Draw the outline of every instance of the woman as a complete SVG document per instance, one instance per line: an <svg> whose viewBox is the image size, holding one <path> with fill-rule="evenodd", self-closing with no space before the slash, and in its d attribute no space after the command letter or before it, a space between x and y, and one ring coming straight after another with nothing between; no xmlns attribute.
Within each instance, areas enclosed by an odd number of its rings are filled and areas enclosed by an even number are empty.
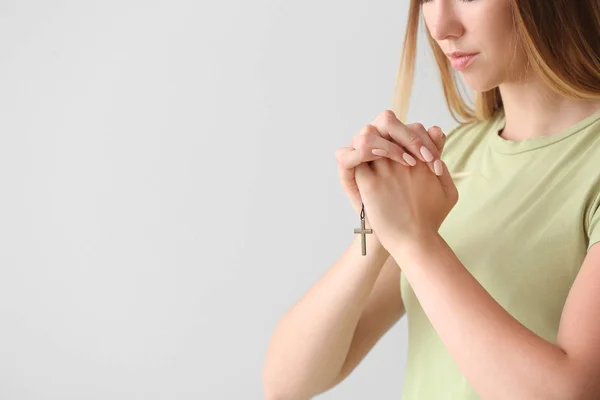
<svg viewBox="0 0 600 400"><path fill-rule="evenodd" d="M600 182L600 2L596 0L561 1L557 0L412 0L393 112L389 109L355 135L351 147L337 150L342 183L358 215L363 204L371 234L367 237L367 254L362 256L359 236L317 283L282 318L271 337L262 378L268 399L308 399L342 382L383 335L406 313L409 332L408 360L402 399L600 399L600 244ZM422 14L452 115L463 118L443 139L437 126L427 131L419 124L403 125L413 73L418 22ZM475 109L471 109L459 96L454 77L459 72L475 94Z"/></svg>

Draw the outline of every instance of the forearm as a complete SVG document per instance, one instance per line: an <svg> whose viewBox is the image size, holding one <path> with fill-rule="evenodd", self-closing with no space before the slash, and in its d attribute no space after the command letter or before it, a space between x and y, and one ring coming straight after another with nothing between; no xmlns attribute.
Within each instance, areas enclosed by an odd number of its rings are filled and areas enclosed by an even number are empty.
<svg viewBox="0 0 600 400"><path fill-rule="evenodd" d="M535 334L508 313L479 283L462 264L448 245L440 236L436 235L424 244L399 245L390 252L397 263L403 266L403 271L421 305L441 339L464 375L478 393L485 399L568 399L574 388L574 374L568 363L568 358L562 349Z"/></svg>
<svg viewBox="0 0 600 400"><path fill-rule="evenodd" d="M357 236L346 250L331 267L281 319L272 334L266 356L263 374L265 390L273 395L273 398L296 399L306 399L328 388L336 379L342 367L349 349L355 329L373 286L389 254L374 237L367 237L367 255L362 257L360 237Z"/></svg>

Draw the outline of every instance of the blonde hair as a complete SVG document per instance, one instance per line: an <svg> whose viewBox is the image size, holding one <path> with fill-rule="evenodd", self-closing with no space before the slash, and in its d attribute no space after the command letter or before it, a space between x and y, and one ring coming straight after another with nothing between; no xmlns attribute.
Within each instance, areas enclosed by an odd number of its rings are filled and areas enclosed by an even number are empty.
<svg viewBox="0 0 600 400"><path fill-rule="evenodd" d="M600 98L600 2L595 0L560 1L510 0L510 4L517 41L522 46L527 62L527 68L531 68L554 92L569 98L596 100ZM499 87L483 92L474 92L475 106L470 107L460 93L459 77L451 67L449 60L427 29L425 29L429 43L438 66L445 98L449 110L454 120L461 125L492 118L498 110L504 109ZM410 0L408 19L400 62L396 78L392 102L392 110L401 121L405 121L414 78L419 23L422 18L421 0Z"/></svg>

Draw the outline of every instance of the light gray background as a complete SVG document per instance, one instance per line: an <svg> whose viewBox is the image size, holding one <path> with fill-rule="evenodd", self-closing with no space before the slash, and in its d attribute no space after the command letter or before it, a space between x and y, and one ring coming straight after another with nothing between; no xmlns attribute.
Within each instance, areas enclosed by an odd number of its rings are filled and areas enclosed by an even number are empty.
<svg viewBox="0 0 600 400"><path fill-rule="evenodd" d="M4 1L0 2L0 399L262 399L261 370L267 343L277 320L327 270L349 244L358 221L339 184L334 151L389 106L407 17L408 1L225 1ZM319 399L398 399L402 388L406 354L406 321L405 317L381 341L346 381ZM408 121L449 128L454 125L444 101L433 58L422 35L415 86Z"/></svg>

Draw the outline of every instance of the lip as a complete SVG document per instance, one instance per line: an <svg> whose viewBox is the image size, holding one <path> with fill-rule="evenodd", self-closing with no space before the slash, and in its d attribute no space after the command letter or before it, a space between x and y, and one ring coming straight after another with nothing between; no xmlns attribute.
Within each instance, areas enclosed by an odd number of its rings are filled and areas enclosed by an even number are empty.
<svg viewBox="0 0 600 400"><path fill-rule="evenodd" d="M454 51L456 52L446 53L448 57L453 58L461 57L466 56L474 55L479 54L474 52L470 52Z"/></svg>
<svg viewBox="0 0 600 400"><path fill-rule="evenodd" d="M466 53L456 52L454 53L450 53L450 61L453 68L459 71L464 70L472 61L479 53Z"/></svg>

